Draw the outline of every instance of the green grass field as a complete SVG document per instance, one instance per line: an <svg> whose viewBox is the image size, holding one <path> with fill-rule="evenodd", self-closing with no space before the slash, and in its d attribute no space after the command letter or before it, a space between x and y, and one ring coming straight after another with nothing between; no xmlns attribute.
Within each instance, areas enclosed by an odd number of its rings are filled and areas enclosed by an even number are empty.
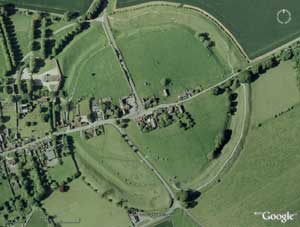
<svg viewBox="0 0 300 227"><path fill-rule="evenodd" d="M30 50L30 34L32 33L31 29L32 17L30 16L23 15L19 13L17 13L13 15L12 14L11 19L15 27L16 36L22 52L23 56L25 56Z"/></svg>
<svg viewBox="0 0 300 227"><path fill-rule="evenodd" d="M1 64L0 71L0 77L1 79L4 78L7 68L7 63L5 57L5 52L4 52L5 50L1 44L0 45L0 66Z"/></svg>
<svg viewBox="0 0 300 227"><path fill-rule="evenodd" d="M214 16L226 26L237 39L247 53L250 58L254 58L267 52L283 44L300 36L300 30L297 22L300 17L300 9L299 1L295 0L284 1L278 0L259 1L248 0L244 1L234 0L229 1L223 0L217 0L213 1L207 0L165 0L169 2L173 2L184 3L198 7L205 10ZM277 12L282 9L286 9L290 11L292 15L292 21L284 26L277 21ZM150 2L153 0L117 0L117 8L135 5L141 3Z"/></svg>
<svg viewBox="0 0 300 227"><path fill-rule="evenodd" d="M172 25L168 25L150 29L140 29L139 31L119 40L119 45L134 79L138 92L142 97L146 97L154 95L163 99L163 87L160 82L163 78L167 78L171 80L170 91L171 97L175 98L187 89L201 86L205 88L223 79L225 72L215 59L198 39L194 38L194 32L180 26ZM149 85L144 84L149 82Z"/></svg>
<svg viewBox="0 0 300 227"><path fill-rule="evenodd" d="M134 123L131 124L128 130L129 137L135 142L144 154L157 168L168 181L172 183L179 183L186 188L195 183L194 181L197 177L209 164L209 156L215 147L215 140L218 134L223 130L228 109L227 98L225 95L219 96L214 96L211 94L207 94L195 99L191 102L185 105L186 111L190 113L196 124L193 128L186 130L181 129L177 123L165 128L153 131L149 133L142 133Z"/></svg>
<svg viewBox="0 0 300 227"><path fill-rule="evenodd" d="M172 215L169 219L157 225L154 226L157 227L198 227L198 226L195 222L191 220L191 218L187 216L183 210L181 210L177 209Z"/></svg>
<svg viewBox="0 0 300 227"><path fill-rule="evenodd" d="M49 122L44 122L41 117L40 114L39 108L37 108L32 112L27 114L23 119L19 120L19 132L24 138L33 136L38 137L42 137L48 132L50 132L50 126ZM26 123L27 122L36 122L36 125L27 126Z"/></svg>
<svg viewBox="0 0 300 227"><path fill-rule="evenodd" d="M35 10L48 11L58 13L63 13L67 11L77 12L84 13L89 7L92 2L92 0L74 0L70 2L71 1L51 0L52 1L44 0L0 0L0 4L4 4L11 3L16 5L17 7L31 9Z"/></svg>
<svg viewBox="0 0 300 227"><path fill-rule="evenodd" d="M65 35L74 30L74 26L76 25L76 23L70 22L59 21L61 22L57 22L51 25L50 28L53 32L53 37L55 40L59 40L63 38Z"/></svg>
<svg viewBox="0 0 300 227"><path fill-rule="evenodd" d="M47 219L45 215L39 210L35 210L31 217L30 218L28 224L27 223L26 227L48 227Z"/></svg>
<svg viewBox="0 0 300 227"><path fill-rule="evenodd" d="M206 184L212 179L211 183L214 183L218 178L214 177L219 173L220 169L224 170L223 166L229 158L234 161L241 149L244 140L241 140L241 136L243 132L247 129L247 126L249 122L249 107L250 91L249 86L245 85L245 88L240 87L235 91L238 95L236 100L237 104L237 110L233 116L231 116L230 125L229 123L228 128L232 130L232 135L229 142L225 146L222 151L222 155L216 159L212 161L208 167L200 174L196 177L195 184L192 185L192 188L197 188L202 185ZM230 166L228 162L225 167Z"/></svg>
<svg viewBox="0 0 300 227"><path fill-rule="evenodd" d="M61 222L79 222L73 225L80 227L99 227L99 222L101 226L110 227L131 227L130 222L126 212L124 209L118 208L113 204L100 197L81 180L77 180L70 184L70 188L68 192L62 193L58 191L54 192L44 203L44 205L49 213L56 216L56 221ZM70 223L61 223L62 227L70 226Z"/></svg>
<svg viewBox="0 0 300 227"><path fill-rule="evenodd" d="M67 77L65 85L65 89L69 95L76 99L82 96L89 97L93 96L98 97L104 97L111 96L116 101L121 97L129 94L129 88L114 54L106 39L104 32L101 27L100 23L96 22L92 24L90 29L81 34L60 54L59 59L64 75Z"/></svg>
<svg viewBox="0 0 300 227"><path fill-rule="evenodd" d="M0 198L0 205L3 205L4 202L8 200L12 197L12 193L10 188L9 185L8 181L6 180L1 179L0 184L0 189L1 193Z"/></svg>
<svg viewBox="0 0 300 227"><path fill-rule="evenodd" d="M133 151L129 147L114 128L110 127L105 127L105 135L102 135L89 140L81 139L79 135L75 137L76 155L78 158L80 168L84 175L89 180L93 181L98 189L103 192L109 190L113 190L112 196L117 202L121 199L128 200L128 205L148 210L163 209L168 206L168 195L157 177L143 164L140 161Z"/></svg>
<svg viewBox="0 0 300 227"><path fill-rule="evenodd" d="M259 79L252 84L253 98L253 109L255 118L253 119L253 123L256 124L263 123L281 112L287 111L291 107L300 102L300 97L299 90L297 86L297 78L296 71L294 68L294 64L291 60L287 62L282 62L279 66L274 69L269 70L266 74L261 75ZM276 102L276 104L273 103Z"/></svg>
<svg viewBox="0 0 300 227"><path fill-rule="evenodd" d="M174 227L171 221L169 220L167 220L155 226L156 227Z"/></svg>
<svg viewBox="0 0 300 227"><path fill-rule="evenodd" d="M300 145L299 140L300 110L299 106L288 112L276 118L271 118L263 123L261 127L257 126L256 121L257 117L264 116L266 109L261 106L268 105L270 99L262 97L259 99L252 98L252 105L253 111L251 127L244 147L238 159L227 173L221 178L221 182L203 193L200 199L197 207L193 210L193 214L198 217L202 224L206 226L225 227L239 227L244 226L259 227L263 226L268 227L282 226L281 222L270 222L264 221L261 217L254 215L254 212L268 211L275 212L297 211L300 209L299 202L299 183L300 178L298 173L300 169L299 165L300 157L298 148ZM262 90L271 89L272 87L262 86L260 83L264 84L264 79L260 78L254 83L253 88L254 97L259 93L258 88L263 96ZM295 88L283 85L280 92L284 95ZM299 218L295 221L286 223L287 226L300 226ZM277 96L275 94L273 101L273 106L282 105L281 100L276 100ZM277 81L276 74L273 79Z"/></svg>
<svg viewBox="0 0 300 227"><path fill-rule="evenodd" d="M238 53L232 44L220 30L213 24L205 18L194 12L178 8L172 7L155 6L150 8L121 13L114 14L110 19L114 34L135 82L138 92L143 96L149 96L154 94L162 98L163 96L163 87L161 84L161 78L167 78L171 80L171 84L169 88L171 92L171 97L164 101L173 99L187 88L193 88L200 85L204 88L209 86L226 78L230 72L229 60L234 68L243 65ZM199 39L197 39L194 34L208 32L212 40L215 40L216 45L212 55Z"/></svg>
<svg viewBox="0 0 300 227"><path fill-rule="evenodd" d="M58 164L56 165L52 168L48 169L48 172L51 178L59 183L60 183L67 180L68 177L72 177L75 175L76 171L75 165L73 160L72 160L71 156L67 156L62 159L63 160L63 164L62 165Z"/></svg>

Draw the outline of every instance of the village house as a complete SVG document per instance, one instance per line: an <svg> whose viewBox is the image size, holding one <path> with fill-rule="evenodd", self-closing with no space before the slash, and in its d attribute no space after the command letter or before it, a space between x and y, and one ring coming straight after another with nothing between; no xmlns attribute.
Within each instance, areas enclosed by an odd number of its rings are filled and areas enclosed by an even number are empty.
<svg viewBox="0 0 300 227"><path fill-rule="evenodd" d="M133 95L129 95L131 96L125 96L119 99L119 102L120 108L124 116L125 115L131 113L136 107L136 101Z"/></svg>
<svg viewBox="0 0 300 227"><path fill-rule="evenodd" d="M30 104L28 103L24 104L19 104L18 107L19 114L21 114L25 115L30 112L32 108Z"/></svg>

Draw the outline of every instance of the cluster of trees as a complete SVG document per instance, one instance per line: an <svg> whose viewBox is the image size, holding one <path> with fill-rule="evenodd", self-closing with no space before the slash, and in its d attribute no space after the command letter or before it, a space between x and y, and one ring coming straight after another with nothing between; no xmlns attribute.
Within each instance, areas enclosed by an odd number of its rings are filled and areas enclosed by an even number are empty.
<svg viewBox="0 0 300 227"><path fill-rule="evenodd" d="M184 207L188 209L189 208L193 208L198 204L197 200L201 195L201 193L197 191L193 190L189 189L191 190L182 190L178 191L176 196L178 201L179 200L182 203Z"/></svg>
<svg viewBox="0 0 300 227"><path fill-rule="evenodd" d="M21 217L23 221L26 219L25 212L24 212L27 207L28 207L28 203L20 196L16 196L18 197L10 198L10 199L5 201L4 203L0 205L0 214L2 214L3 219L11 224L18 220L20 220L20 217ZM21 216L15 216L17 217L7 215L15 211L22 215Z"/></svg>
<svg viewBox="0 0 300 227"><path fill-rule="evenodd" d="M215 46L215 43L211 38L209 34L210 33L204 32L202 33L197 33L196 35L203 44L204 46L210 50L211 50L211 48Z"/></svg>
<svg viewBox="0 0 300 227"><path fill-rule="evenodd" d="M230 140L232 135L232 130L230 129L224 129L223 131L219 133L219 134L216 138L216 147L213 152L212 154L212 158L214 159L218 158L221 154L224 147Z"/></svg>
<svg viewBox="0 0 300 227"><path fill-rule="evenodd" d="M44 60L49 57L53 55L52 51L54 46L55 41L52 37L52 31L49 27L52 23L52 22L51 18L46 15L42 14L37 14L35 18L33 19L31 27L32 30L31 35L30 49L31 49L33 53L30 57L29 66L31 72L35 72L39 70L38 69L44 65ZM38 51L40 51L40 54L38 54ZM35 57L38 55L40 57Z"/></svg>
<svg viewBox="0 0 300 227"><path fill-rule="evenodd" d="M223 84L213 89L213 94L215 95L219 95L224 93L225 91L228 96L229 104L228 109L228 113L225 121L224 128L217 136L215 140L215 148L211 155L212 155L213 160L214 159L218 158L221 154L224 147L230 140L231 139L232 131L231 129L228 129L228 126L230 119L231 116L234 115L237 110L237 106L238 104L237 100L238 94L234 92L235 89L240 86L240 82L239 79L235 79L237 80L230 80Z"/></svg>
<svg viewBox="0 0 300 227"><path fill-rule="evenodd" d="M78 17L80 14L81 13L77 12L66 11L64 14L62 19L65 21L70 21Z"/></svg>
<svg viewBox="0 0 300 227"><path fill-rule="evenodd" d="M89 23L87 22L77 22L77 23L72 31L67 33L62 39L56 41L55 45L54 50L55 55L58 55L74 38L77 35L86 29L89 28Z"/></svg>
<svg viewBox="0 0 300 227"><path fill-rule="evenodd" d="M9 17L4 16L0 16L0 31L1 41L2 45L6 51L6 55L5 57L9 64L7 64L8 68L8 72L14 69L19 63L22 58L23 58L21 50L16 37L14 25L13 24Z"/></svg>
<svg viewBox="0 0 300 227"><path fill-rule="evenodd" d="M164 88L166 88L172 84L172 80L168 78L162 78L160 81L161 86Z"/></svg>
<svg viewBox="0 0 300 227"><path fill-rule="evenodd" d="M106 0L94 0L88 11L86 13L86 19L88 20L96 18L103 10L107 5L108 1Z"/></svg>
<svg viewBox="0 0 300 227"><path fill-rule="evenodd" d="M54 121L56 125L59 125L61 121L61 108L60 101L58 101L54 103ZM57 100L59 100L58 98Z"/></svg>
<svg viewBox="0 0 300 227"><path fill-rule="evenodd" d="M195 125L196 124L190 113L186 112L187 113L182 114L180 118L179 119L178 123L180 128L184 128L182 129L187 130L193 128Z"/></svg>
<svg viewBox="0 0 300 227"><path fill-rule="evenodd" d="M167 112L164 112L157 117L158 123L157 121L159 128L163 128L168 126L172 124L174 120Z"/></svg>

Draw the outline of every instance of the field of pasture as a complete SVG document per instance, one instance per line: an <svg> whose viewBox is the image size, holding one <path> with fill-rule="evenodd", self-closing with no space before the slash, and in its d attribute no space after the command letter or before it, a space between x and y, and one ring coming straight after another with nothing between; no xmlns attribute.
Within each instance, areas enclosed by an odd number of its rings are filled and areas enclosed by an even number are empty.
<svg viewBox="0 0 300 227"><path fill-rule="evenodd" d="M16 5L17 7L30 9L35 10L47 11L52 12L59 13L63 13L67 11L70 11L84 13L89 7L92 2L92 0L74 0L70 1L52 0L51 1L45 0L0 0L0 4L6 4L11 3Z"/></svg>
<svg viewBox="0 0 300 227"><path fill-rule="evenodd" d="M89 97L93 96L98 97L104 97L111 96L116 101L121 97L129 94L129 88L123 75L120 67L111 47L109 46L103 30L99 22L94 22L88 30L79 35L75 39L58 57L62 68L63 73L66 78L64 88L67 92L69 96L76 100L77 98L84 97Z"/></svg>
<svg viewBox="0 0 300 227"><path fill-rule="evenodd" d="M169 200L168 195L158 179L139 159L114 128L107 126L105 129L105 134L88 140L80 138L79 134L75 138L76 156L78 160L80 169L85 177L102 193L106 192L115 202L119 202L120 200L127 201L124 204L135 207L148 210L163 209L168 207Z"/></svg>
<svg viewBox="0 0 300 227"><path fill-rule="evenodd" d="M8 63L5 57L5 49L0 43L0 66L1 64L0 71L0 79L4 78L7 68L7 65Z"/></svg>
<svg viewBox="0 0 300 227"><path fill-rule="evenodd" d="M79 227L98 227L100 222L104 227L131 227L130 222L126 212L124 209L116 207L115 205L102 198L82 181L78 179L70 184L69 192L63 193L59 192L58 190L51 195L44 203L44 207L45 206L50 215L54 215L56 221L60 223L62 227L70 226L70 222Z"/></svg>
<svg viewBox="0 0 300 227"><path fill-rule="evenodd" d="M270 119L296 105L300 100L300 95L299 90L297 86L297 75L296 71L294 67L295 63L292 61L286 61L288 62L283 62L277 67L268 71L267 73L261 75L260 78L251 85L253 93L252 100L253 112L254 110L253 124L264 124L264 122Z"/></svg>
<svg viewBox="0 0 300 227"><path fill-rule="evenodd" d="M43 214L43 212L39 210L35 210L29 220L26 226L27 227L47 227L48 225L47 221L47 217Z"/></svg>
<svg viewBox="0 0 300 227"><path fill-rule="evenodd" d="M212 152L215 148L215 144L216 138L223 129L226 121L228 108L227 95L215 96L211 94L207 94L193 100L192 102L185 104L186 111L190 113L195 122L195 126L191 129L185 130L179 127L179 124L175 123L165 128L146 133L142 133L136 124L132 123L128 129L128 134L141 150L141 151L155 166L169 182L178 186L189 187L197 177L209 164L209 158Z"/></svg>
<svg viewBox="0 0 300 227"><path fill-rule="evenodd" d="M73 177L76 173L76 169L75 164L71 156L67 156L63 158L62 159L62 164L58 164L53 167L48 169L48 173L51 179L54 180L60 184L61 183L64 181L67 181L68 176L69 177Z"/></svg>
<svg viewBox="0 0 300 227"><path fill-rule="evenodd" d="M205 18L195 12L173 7L156 6L148 8L134 11L118 13L110 17L110 22L112 26L115 37L135 82L138 92L144 97L155 95L165 101L170 101L175 99L178 95L188 88L200 87L205 88L214 84L224 79L230 75L232 69L242 65L241 59L238 53L232 44L220 30L213 24ZM211 40L215 42L215 46L210 49L205 46L197 36L201 33L208 33ZM168 88L171 94L169 98L163 97L163 90L164 86L161 82L164 78L169 80Z"/></svg>
<svg viewBox="0 0 300 227"><path fill-rule="evenodd" d="M245 50L250 58L255 58L283 44L300 36L300 30L297 22L300 17L300 4L298 0L291 0L287 1L275 0L260 1L246 0L247 1L233 0L229 1L223 0L216 0L212 1L208 0L166 0L166 2L172 2L183 3L195 6L207 11L221 21L237 39L238 41ZM282 9L286 9L290 11L292 15L292 20L287 24L280 24L277 20L277 12ZM154 0L117 0L117 8L120 8L153 1Z"/></svg>
<svg viewBox="0 0 300 227"><path fill-rule="evenodd" d="M201 223L206 226L219 226L230 227L234 226L273 227L282 226L282 223L277 221L271 222L265 221L259 216L254 215L254 212L266 211L275 212L296 212L300 209L299 202L299 194L297 188L299 188L299 166L300 156L298 151L300 131L299 125L300 107L294 103L293 96L291 104L296 106L295 107L275 118L274 116L278 111L285 110L284 103L289 103L287 98L284 100L275 93L279 93L283 96L288 97L291 91L297 96L294 85L290 81L293 75L289 73L289 61L279 66L275 70L285 69L287 73L281 74L271 70L253 83L252 94L252 110L250 130L243 149L238 159L230 169L227 174L220 178L221 181L208 190L203 192L198 205L193 211L193 214L201 220ZM300 226L299 218L296 221L287 223L288 226ZM279 83L281 90L276 90L276 83ZM256 124L267 118L261 125ZM265 91L275 87L274 91ZM269 83L267 87L266 83L266 79ZM280 79L281 75L285 80Z"/></svg>
<svg viewBox="0 0 300 227"><path fill-rule="evenodd" d="M156 227L198 227L198 226L195 222L191 220L191 218L187 216L187 214L182 210L176 210L169 219L155 226Z"/></svg>
<svg viewBox="0 0 300 227"><path fill-rule="evenodd" d="M30 16L25 15L21 14L19 12L11 16L11 19L14 25L16 36L18 43L20 46L21 51L24 57L30 50L30 36L32 31L30 30L32 29L31 25L32 21L32 17Z"/></svg>

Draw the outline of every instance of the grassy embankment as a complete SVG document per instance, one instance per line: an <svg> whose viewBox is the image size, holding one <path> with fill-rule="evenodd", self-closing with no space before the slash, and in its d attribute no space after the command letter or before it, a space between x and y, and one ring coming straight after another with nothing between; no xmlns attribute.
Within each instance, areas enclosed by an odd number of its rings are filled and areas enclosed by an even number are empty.
<svg viewBox="0 0 300 227"><path fill-rule="evenodd" d="M259 56L294 39L299 37L300 31L297 21L299 21L300 15L299 1L295 0L285 1L277 0L261 1L245 0L247 1L234 0L230 1L222 0L210 1L212 0L164 0L168 2L184 3L198 7L205 10L217 18L232 33L247 53L250 58L254 58ZM277 12L282 9L286 9L290 11L291 15L291 21L286 24L279 23L277 19ZM136 5L140 3L150 2L154 0L117 0L117 8ZM286 22L289 16L287 13L278 16L284 22Z"/></svg>
<svg viewBox="0 0 300 227"><path fill-rule="evenodd" d="M270 227L280 226L282 225L279 221L269 222L265 221L260 217L254 215L254 212L266 211L277 212L284 212L288 211L293 212L299 210L299 163L300 159L299 150L300 110L299 105L295 105L299 99L299 93L296 86L296 78L291 64L285 62L276 68L271 70L252 84L252 106L253 110L252 114L250 130L244 148L239 158L227 174L223 177L219 183L209 190L203 193L199 201L199 205L193 210L194 215L199 217L203 225L212 226L232 227L249 226L258 227L263 226ZM299 226L299 220L292 222L288 222L288 226ZM282 112L286 112L279 116L275 116ZM296 106L288 111L287 108ZM262 123L260 127L257 123Z"/></svg>
<svg viewBox="0 0 300 227"><path fill-rule="evenodd" d="M162 99L163 103L176 100L178 95L182 93L188 88L195 88L200 86L204 89L225 79L232 72L228 60L235 68L241 64L239 53L232 44L220 30L211 22L197 13L173 7L155 6L127 12L117 13L110 17L110 20L116 40L119 45L136 85L138 93L143 97L154 95ZM197 37L197 34L208 32L210 39L216 43L211 52ZM171 93L171 97L167 98L163 96L163 86L161 83L162 78L170 79L171 83L168 87Z"/></svg>
<svg viewBox="0 0 300 227"><path fill-rule="evenodd" d="M211 94L207 94L193 100L185 105L186 111L190 113L196 124L193 128L186 130L180 128L177 122L168 127L160 129L147 133L142 133L138 127L133 123L129 125L128 132L129 136L140 148L143 153L157 168L168 181L183 187L188 187L196 183L197 176L210 164L211 156L212 151L215 149L216 139L219 134L224 128L225 122L227 118L228 104L226 95L215 96Z"/></svg>
<svg viewBox="0 0 300 227"><path fill-rule="evenodd" d="M68 92L69 96L74 95L74 100L80 97L89 97L93 96L98 97L104 97L111 96L113 100L118 101L118 98L129 94L129 88L123 75L119 65L111 47L109 46L103 30L99 22L93 22L90 29L77 36L73 42L59 55L59 60L66 80L64 89Z"/></svg>
<svg viewBox="0 0 300 227"><path fill-rule="evenodd" d="M100 194L107 194L106 198L111 198L116 203L123 200L125 205L131 206L147 210L161 210L168 207L169 200L168 195L157 177L140 161L136 155L125 142L116 130L110 126L106 126L105 129L105 134L88 140L82 139L79 135L75 136L76 157L77 157L81 171L88 181L98 189Z"/></svg>

